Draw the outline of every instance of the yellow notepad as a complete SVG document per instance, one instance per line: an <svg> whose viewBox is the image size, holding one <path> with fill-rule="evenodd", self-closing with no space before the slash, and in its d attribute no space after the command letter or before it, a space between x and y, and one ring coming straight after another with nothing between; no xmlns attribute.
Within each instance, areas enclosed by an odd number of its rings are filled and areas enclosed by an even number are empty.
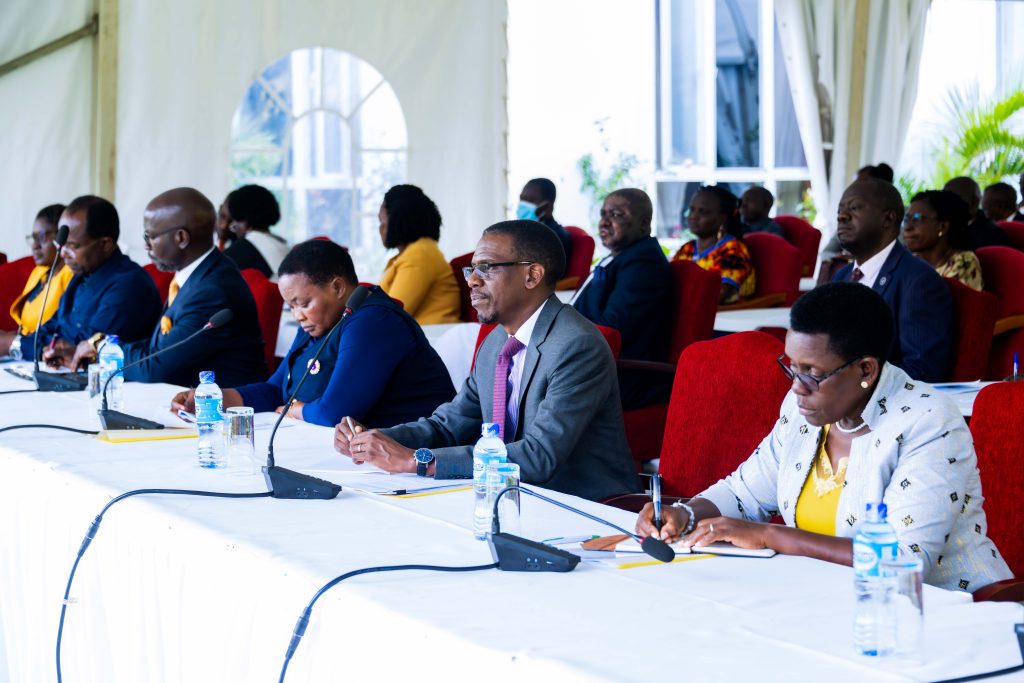
<svg viewBox="0 0 1024 683"><path fill-rule="evenodd" d="M153 429L149 430L104 430L97 435L97 439L111 443L126 443L197 438L197 432L193 430L181 429Z"/></svg>

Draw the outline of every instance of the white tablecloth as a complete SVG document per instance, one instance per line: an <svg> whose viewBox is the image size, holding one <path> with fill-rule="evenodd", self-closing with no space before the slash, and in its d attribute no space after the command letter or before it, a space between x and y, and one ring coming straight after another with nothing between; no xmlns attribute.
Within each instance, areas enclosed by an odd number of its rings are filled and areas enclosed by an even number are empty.
<svg viewBox="0 0 1024 683"><path fill-rule="evenodd" d="M1023 617L1020 605L971 604L964 595L929 588L926 592L928 645L923 663L871 662L851 654L852 570L799 557L766 559L712 558L622 570L586 562L569 575L486 572L473 574L401 573L363 576L342 584L321 599L289 672L288 681L446 680L639 681L696 676L703 680L791 681L825 677L830 681L931 680L1009 666L1020 660L1010 625ZM369 472L340 458L331 448L331 429L290 422L278 435L277 463L346 484L341 496L331 501L230 500L163 496L138 496L112 507L79 569L65 631L63 662L66 681L275 681L297 616L318 587L339 573L376 565L415 563L466 565L490 562L487 546L471 537L471 493L465 490L412 498L386 498L353 490L360 483L417 481ZM30 682L54 680L54 644L61 597L73 557L92 518L111 497L130 489L159 486L230 491L263 491L263 478L198 469L192 440L110 445L90 437L52 431L28 430L0 434L0 587L1 681ZM4 395L1 425L47 420L74 427L90 424L84 394ZM536 539L607 531L535 499L523 498L522 534ZM126 411L149 415L166 405L174 387L126 384ZM559 495L629 526L634 515ZM16 379L2 377L0 390L21 386ZM258 431L257 451L265 451L267 431Z"/></svg>

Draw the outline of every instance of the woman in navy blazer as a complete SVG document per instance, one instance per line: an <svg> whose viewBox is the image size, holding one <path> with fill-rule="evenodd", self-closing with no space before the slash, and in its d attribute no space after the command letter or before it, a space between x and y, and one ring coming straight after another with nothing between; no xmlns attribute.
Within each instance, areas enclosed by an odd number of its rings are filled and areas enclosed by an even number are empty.
<svg viewBox="0 0 1024 683"><path fill-rule="evenodd" d="M311 362L323 338L341 319L347 299L358 283L353 263L346 250L331 241L313 240L296 245L279 266L279 288L300 327L289 353L268 381L224 390L224 407L249 405L259 412L281 409L308 367L312 368L288 416L332 428L345 414L370 427L389 427L432 414L436 407L454 398L455 391L448 372L416 322L382 291L375 287L360 308L345 319L315 362ZM179 393L172 401L172 408L193 409L193 391Z"/></svg>

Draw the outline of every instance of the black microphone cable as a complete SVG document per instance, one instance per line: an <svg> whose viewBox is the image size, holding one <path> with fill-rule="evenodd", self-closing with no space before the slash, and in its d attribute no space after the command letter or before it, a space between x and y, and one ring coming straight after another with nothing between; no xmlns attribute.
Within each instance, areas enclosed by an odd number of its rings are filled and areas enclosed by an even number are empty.
<svg viewBox="0 0 1024 683"><path fill-rule="evenodd" d="M497 562L485 565L463 566L446 566L413 564L372 567L350 571L335 578L320 588L309 602L296 623L292 638L287 650L279 678L279 683L283 683L290 662L306 630L313 607L322 595L339 583L347 579L357 576L372 573L415 570L445 572L473 572L499 568Z"/></svg>
<svg viewBox="0 0 1024 683"><path fill-rule="evenodd" d="M0 428L0 432L4 432L19 429L40 428L61 430L66 431L89 435L98 435L98 431L87 430L59 425L47 424L25 424L23 425L14 425Z"/></svg>
<svg viewBox="0 0 1024 683"><path fill-rule="evenodd" d="M56 642L56 670L58 683L62 683L61 654L62 635L71 588L78 566L84 554L98 531L104 515L112 506L122 500L137 495L148 494L187 495L194 496L228 498L250 498L269 497L272 493L268 491L252 493L238 493L216 492L180 489L164 489L155 488L134 490L118 495L107 503L93 521L79 549L68 579L62 602Z"/></svg>

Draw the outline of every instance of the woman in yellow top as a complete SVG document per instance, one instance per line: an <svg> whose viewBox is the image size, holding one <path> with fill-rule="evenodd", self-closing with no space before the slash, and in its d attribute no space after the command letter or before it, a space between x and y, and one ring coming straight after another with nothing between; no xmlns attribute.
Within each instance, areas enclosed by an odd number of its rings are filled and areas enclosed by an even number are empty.
<svg viewBox="0 0 1024 683"><path fill-rule="evenodd" d="M74 274L64 264L62 259L58 257L54 266L55 277L43 310L43 297L52 264L57 253L54 243L60 217L65 208L63 204L55 204L46 207L37 214L31 233L25 237L36 265L30 274L21 295L11 304L10 315L20 328L15 332L0 333L0 355L9 355L12 341L19 335L32 334L40 323L40 311L43 324L56 313L63 294Z"/></svg>
<svg viewBox="0 0 1024 683"><path fill-rule="evenodd" d="M972 250L968 232L969 214L967 205L955 193L948 191L926 191L917 194L913 197L904 217L902 227L906 248L933 267L940 276L957 279L965 285L979 291L983 289L982 271L978 258Z"/></svg>
<svg viewBox="0 0 1024 683"><path fill-rule="evenodd" d="M438 246L441 222L441 216L435 203L414 185L396 185L386 192L379 214L381 239L386 248L397 248L399 253L388 262L379 285L389 296L401 302L406 312L422 325L460 322L460 301L459 290L451 267Z"/></svg>

